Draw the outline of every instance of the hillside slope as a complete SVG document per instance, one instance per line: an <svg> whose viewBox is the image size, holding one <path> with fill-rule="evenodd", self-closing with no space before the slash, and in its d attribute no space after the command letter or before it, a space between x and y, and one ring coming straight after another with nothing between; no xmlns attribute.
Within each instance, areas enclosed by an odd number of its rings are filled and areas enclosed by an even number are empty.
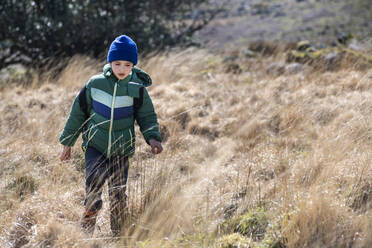
<svg viewBox="0 0 372 248"><path fill-rule="evenodd" d="M319 46L332 43L342 34L351 34L362 40L372 36L372 6L369 0L341 0L333 1L311 0L287 0L283 1L275 0L234 0L230 1L222 0L214 0L216 2L224 5L225 11L197 34L198 40L203 44L207 44L208 48L224 49L228 46L245 46L250 42L258 40L289 42L297 42L301 40L307 40Z"/></svg>
<svg viewBox="0 0 372 248"><path fill-rule="evenodd" d="M248 58L241 53L235 55L234 64L219 54L214 55L202 50L174 51L145 59L141 65L153 78L154 83L150 90L160 122L165 151L154 158L139 133L137 152L130 172L128 193L129 205L127 229L120 240L111 238L108 217L107 192L103 193L106 204L100 214L93 238L87 236L79 229L79 220L83 210L84 190L84 169L79 144L75 145L72 162L63 163L58 160L61 150L58 138L76 94L91 75L99 73L101 62L79 57L73 58L57 80L52 80L46 76L34 79L33 85L26 87L10 85L0 92L0 225L0 247L131 247L372 247L372 129L372 68L357 69L353 63L331 71L315 69L309 65L298 66L296 70L286 64L273 73L273 65L282 63L285 54L281 53Z"/></svg>

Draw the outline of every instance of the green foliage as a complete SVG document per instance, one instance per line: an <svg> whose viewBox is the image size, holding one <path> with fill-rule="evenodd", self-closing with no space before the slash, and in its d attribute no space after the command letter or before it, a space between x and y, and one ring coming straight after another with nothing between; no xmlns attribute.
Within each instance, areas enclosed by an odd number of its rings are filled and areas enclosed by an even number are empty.
<svg viewBox="0 0 372 248"><path fill-rule="evenodd" d="M222 230L226 233L238 233L245 236L254 238L255 240L259 240L263 238L267 228L268 224L268 219L265 212L263 208L259 208L247 213L225 221L222 225Z"/></svg>
<svg viewBox="0 0 372 248"><path fill-rule="evenodd" d="M17 196L23 199L26 195L34 193L37 190L38 186L36 179L29 175L17 175L15 178L7 187L9 190L13 190Z"/></svg>
<svg viewBox="0 0 372 248"><path fill-rule="evenodd" d="M214 247L211 245L215 244L215 242L214 237L205 233L200 232L196 232L195 234L186 235L182 235L182 236L175 239L170 239L166 238L161 240L151 239L147 239L136 243L136 247L145 248L159 247L166 248L170 248L181 247L185 248L202 247ZM224 241L222 237L221 240L220 244L225 243L229 241ZM242 239L244 240L247 238L243 237ZM222 246L223 247L229 247L227 246ZM239 246L242 247L246 247L244 246ZM221 247L221 246L217 246L217 247ZM232 246L230 247L234 247L236 246Z"/></svg>
<svg viewBox="0 0 372 248"><path fill-rule="evenodd" d="M29 70L21 66L17 65L12 65L0 70L0 90L1 90L10 84L26 84L31 82L32 80L32 70Z"/></svg>
<svg viewBox="0 0 372 248"><path fill-rule="evenodd" d="M264 238L260 244L259 247L262 248L284 248L286 247L284 243L284 241L280 234L277 233L279 228L280 227L275 227L268 230L267 230Z"/></svg>
<svg viewBox="0 0 372 248"><path fill-rule="evenodd" d="M215 237L211 234L208 234L204 232L199 231L189 235L184 235L181 237L177 239L177 242L174 247L200 247L211 247L211 246L214 242Z"/></svg>
<svg viewBox="0 0 372 248"><path fill-rule="evenodd" d="M254 247L254 244L252 240L242 235L237 233L233 233L233 234L226 235L217 240L214 246L216 248L249 248Z"/></svg>
<svg viewBox="0 0 372 248"><path fill-rule="evenodd" d="M85 162L84 157L78 156L74 156L74 158L73 162L75 170L80 173L84 173L85 171Z"/></svg>
<svg viewBox="0 0 372 248"><path fill-rule="evenodd" d="M264 1L260 3L253 4L252 7L253 14L260 15L266 15L270 14L270 4L268 2L264 2Z"/></svg>
<svg viewBox="0 0 372 248"><path fill-rule="evenodd" d="M286 61L290 63L295 62L312 65L315 69L323 69L330 70L341 69L343 64L353 64L357 67L361 69L366 68L371 68L372 64L372 57L367 54L365 54L346 47L340 41L336 46L319 49L314 48L308 41L302 41L297 43L296 49L289 51L287 55ZM343 39L342 42L346 42Z"/></svg>
<svg viewBox="0 0 372 248"><path fill-rule="evenodd" d="M62 1L48 0L4 0L0 6L0 69L12 64L19 63L36 67L56 62L56 58L70 57L75 54L85 54L97 57L104 54L113 39L120 34L126 34L130 36L137 42L140 52L148 52L176 44L188 42L195 31L199 30L211 20L219 10L213 9L203 10L199 7L210 0L184 0L148 1L144 0L132 1L118 0L114 1L92 0L66 0ZM198 15L192 14L199 8Z"/></svg>

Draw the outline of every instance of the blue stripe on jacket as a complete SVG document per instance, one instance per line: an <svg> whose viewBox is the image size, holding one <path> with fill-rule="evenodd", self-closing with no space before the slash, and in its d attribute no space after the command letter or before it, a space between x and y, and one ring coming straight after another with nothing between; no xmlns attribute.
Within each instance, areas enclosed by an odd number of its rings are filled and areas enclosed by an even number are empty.
<svg viewBox="0 0 372 248"><path fill-rule="evenodd" d="M131 116L134 114L134 110L133 106L128 106L130 107L126 107L114 108L114 118L112 119L116 120L130 117ZM94 100L92 100L92 106L94 110L96 113L101 115L108 119L110 119L111 115L111 108L106 106L106 105Z"/></svg>

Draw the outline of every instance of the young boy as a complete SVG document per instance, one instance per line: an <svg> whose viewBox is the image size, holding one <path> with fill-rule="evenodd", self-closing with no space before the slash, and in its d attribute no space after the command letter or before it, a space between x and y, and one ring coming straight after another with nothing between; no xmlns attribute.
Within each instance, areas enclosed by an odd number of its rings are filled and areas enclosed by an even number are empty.
<svg viewBox="0 0 372 248"><path fill-rule="evenodd" d="M150 146L153 154L158 154L162 152L161 137L159 131L157 117L150 97L145 88L152 84L151 78L144 72L135 66L138 59L137 47L134 41L126 35L121 35L112 42L107 57L108 64L104 66L102 74L93 76L75 99L69 116L60 138L60 142L64 145L60 159L63 161L71 159L71 149L81 132L83 140L82 146L85 153L86 187L85 211L81 223L88 233L93 233L98 212L102 206L101 194L104 183L107 179L110 202L110 218L111 230L115 236L120 234L123 224L126 205L126 187L129 165L129 159L135 152L134 120L138 123L141 131L146 141Z"/></svg>

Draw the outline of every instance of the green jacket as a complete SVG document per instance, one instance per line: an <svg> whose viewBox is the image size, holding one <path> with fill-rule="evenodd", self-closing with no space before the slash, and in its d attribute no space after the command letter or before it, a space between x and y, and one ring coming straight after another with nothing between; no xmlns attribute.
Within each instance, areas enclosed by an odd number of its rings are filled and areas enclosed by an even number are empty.
<svg viewBox="0 0 372 248"><path fill-rule="evenodd" d="M104 66L102 74L93 76L86 85L86 103L89 116L87 120L84 112L81 108L78 95L75 99L68 118L59 140L64 146L73 146L81 132L83 139L83 148L88 147L93 147L99 151L107 157L119 155L130 156L134 154L135 148L135 141L134 120L138 123L141 132L148 144L150 139L154 139L161 142L161 138L156 114L150 97L145 87L152 85L151 78L143 71L138 68L134 67L131 74L126 78L122 80L118 80L112 71L111 66L108 64ZM134 98L140 98L140 88L143 88L143 101L141 106L135 110L134 105Z"/></svg>

